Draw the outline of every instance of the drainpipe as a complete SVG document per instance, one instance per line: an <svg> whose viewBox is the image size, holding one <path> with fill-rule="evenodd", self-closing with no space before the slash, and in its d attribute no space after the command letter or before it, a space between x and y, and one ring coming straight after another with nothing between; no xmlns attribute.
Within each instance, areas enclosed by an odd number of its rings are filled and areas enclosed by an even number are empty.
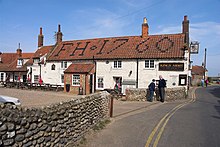
<svg viewBox="0 0 220 147"><path fill-rule="evenodd" d="M85 86L85 96L87 93L86 92L87 80L87 74L85 74L85 84L84 82Z"/></svg>
<svg viewBox="0 0 220 147"><path fill-rule="evenodd" d="M136 76L136 88L138 88L138 77L139 71L138 73L139 69L138 67L139 65L139 60L137 58L137 67L136 71L137 69Z"/></svg>
<svg viewBox="0 0 220 147"><path fill-rule="evenodd" d="M95 59L95 56L93 56L93 64L95 64L95 69L93 81L93 85L94 91L93 91L95 94L96 90L96 68L97 70L96 66L97 66Z"/></svg>

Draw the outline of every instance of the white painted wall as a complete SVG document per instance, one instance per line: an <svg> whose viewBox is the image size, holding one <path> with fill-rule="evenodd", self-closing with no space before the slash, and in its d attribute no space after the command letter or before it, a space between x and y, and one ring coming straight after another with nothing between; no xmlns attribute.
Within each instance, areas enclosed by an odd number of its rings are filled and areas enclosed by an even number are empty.
<svg viewBox="0 0 220 147"><path fill-rule="evenodd" d="M99 90L104 90L102 89L108 88L113 89L115 84L113 77L122 77L122 82L123 80L124 79L130 79L135 80L136 78L136 60L122 61L122 68L120 69L115 69L113 65L115 60L103 60L101 61L97 61L96 66L96 89ZM98 77L103 77L104 87L105 88L99 89L98 86ZM132 72L132 74L130 76L129 74L131 70ZM108 61L109 63L105 62Z"/></svg>
<svg viewBox="0 0 220 147"><path fill-rule="evenodd" d="M184 74L188 75L189 74L188 69L188 61L186 60L155 60L155 68L151 69L146 69L145 66L145 59L142 59L138 61L138 88L147 88L152 79L158 80L159 79L159 75L162 75L165 80L167 80L167 86L168 88L175 87L181 87L183 86L179 86L179 74ZM122 82L124 79L129 80L127 79L136 80L137 68L137 60L123 60L122 63L122 68L120 69L114 69L113 66L114 60L107 60L109 61L108 65L105 60L101 61L97 61L96 68L96 89L98 90L102 90L107 88L113 89L114 87L115 82L113 78L114 77L122 77ZM162 63L184 63L184 71L158 71L159 67L159 63ZM98 77L103 77L104 87L105 88L99 89L98 86ZM132 73L129 77L129 71L132 71ZM175 85L172 84L175 83Z"/></svg>
<svg viewBox="0 0 220 147"><path fill-rule="evenodd" d="M144 88L148 87L148 86L152 80L152 79L159 80L159 75L163 75L162 76L166 81L167 79L167 86L168 88L175 87L183 87L178 85L179 83L179 74L184 74L188 75L189 74L188 70L188 66L187 61L183 60L155 60L155 68L153 69L146 69L145 66L145 61L144 59L139 61L139 77L138 81L139 85L138 87L140 88ZM184 63L184 71L159 71L159 63ZM172 84L175 83L175 85Z"/></svg>
<svg viewBox="0 0 220 147"><path fill-rule="evenodd" d="M45 77L45 78L44 82L47 83L54 84L63 85L65 84L61 82L61 77L62 73L64 76L64 71L73 63L71 62L67 62L67 68L61 68L61 62L47 62L45 66L45 69L43 73ZM51 70L51 68L54 63L55 67L55 70Z"/></svg>

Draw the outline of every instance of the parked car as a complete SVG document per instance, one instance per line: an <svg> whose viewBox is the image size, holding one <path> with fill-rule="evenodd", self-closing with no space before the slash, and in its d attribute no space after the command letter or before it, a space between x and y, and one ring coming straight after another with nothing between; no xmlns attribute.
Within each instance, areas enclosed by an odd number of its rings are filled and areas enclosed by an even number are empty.
<svg viewBox="0 0 220 147"><path fill-rule="evenodd" d="M8 104L17 105L21 105L21 103L19 99L17 98L7 96L1 95L0 96L0 103Z"/></svg>

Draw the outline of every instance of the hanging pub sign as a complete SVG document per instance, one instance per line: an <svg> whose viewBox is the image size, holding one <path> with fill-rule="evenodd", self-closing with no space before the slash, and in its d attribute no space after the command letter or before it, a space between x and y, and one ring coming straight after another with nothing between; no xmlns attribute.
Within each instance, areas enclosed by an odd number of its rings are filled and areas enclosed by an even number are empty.
<svg viewBox="0 0 220 147"><path fill-rule="evenodd" d="M159 71L184 71L184 63L159 63Z"/></svg>
<svg viewBox="0 0 220 147"><path fill-rule="evenodd" d="M190 53L193 54L198 54L199 50L199 42L198 41L194 41L190 43Z"/></svg>

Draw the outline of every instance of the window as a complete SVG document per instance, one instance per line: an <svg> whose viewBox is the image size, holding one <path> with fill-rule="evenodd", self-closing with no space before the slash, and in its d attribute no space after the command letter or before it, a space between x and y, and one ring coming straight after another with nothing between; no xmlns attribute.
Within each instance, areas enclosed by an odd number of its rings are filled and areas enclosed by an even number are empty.
<svg viewBox="0 0 220 147"><path fill-rule="evenodd" d="M98 88L104 88L103 79L103 77L98 77Z"/></svg>
<svg viewBox="0 0 220 147"><path fill-rule="evenodd" d="M0 80L1 81L5 80L4 79L4 73L1 73Z"/></svg>
<svg viewBox="0 0 220 147"><path fill-rule="evenodd" d="M179 85L184 86L187 84L187 75L179 75Z"/></svg>
<svg viewBox="0 0 220 147"><path fill-rule="evenodd" d="M23 64L23 60L22 59L18 59L17 65L20 66L24 65Z"/></svg>
<svg viewBox="0 0 220 147"><path fill-rule="evenodd" d="M154 61L155 60L145 60L145 68L155 68Z"/></svg>
<svg viewBox="0 0 220 147"><path fill-rule="evenodd" d="M39 77L38 75L34 75L34 83L38 83Z"/></svg>
<svg viewBox="0 0 220 147"><path fill-rule="evenodd" d="M73 75L72 78L72 85L75 86L80 86L80 75Z"/></svg>
<svg viewBox="0 0 220 147"><path fill-rule="evenodd" d="M64 75L62 73L61 78L61 83L64 83Z"/></svg>
<svg viewBox="0 0 220 147"><path fill-rule="evenodd" d="M33 58L33 62L36 64L37 64L41 61L40 60L39 58L35 58L34 60Z"/></svg>
<svg viewBox="0 0 220 147"><path fill-rule="evenodd" d="M55 70L55 66L54 63L51 67L51 70Z"/></svg>
<svg viewBox="0 0 220 147"><path fill-rule="evenodd" d="M64 68L62 69L67 68L67 61L62 61L61 64L61 68Z"/></svg>
<svg viewBox="0 0 220 147"><path fill-rule="evenodd" d="M114 68L122 68L122 61L114 61Z"/></svg>

